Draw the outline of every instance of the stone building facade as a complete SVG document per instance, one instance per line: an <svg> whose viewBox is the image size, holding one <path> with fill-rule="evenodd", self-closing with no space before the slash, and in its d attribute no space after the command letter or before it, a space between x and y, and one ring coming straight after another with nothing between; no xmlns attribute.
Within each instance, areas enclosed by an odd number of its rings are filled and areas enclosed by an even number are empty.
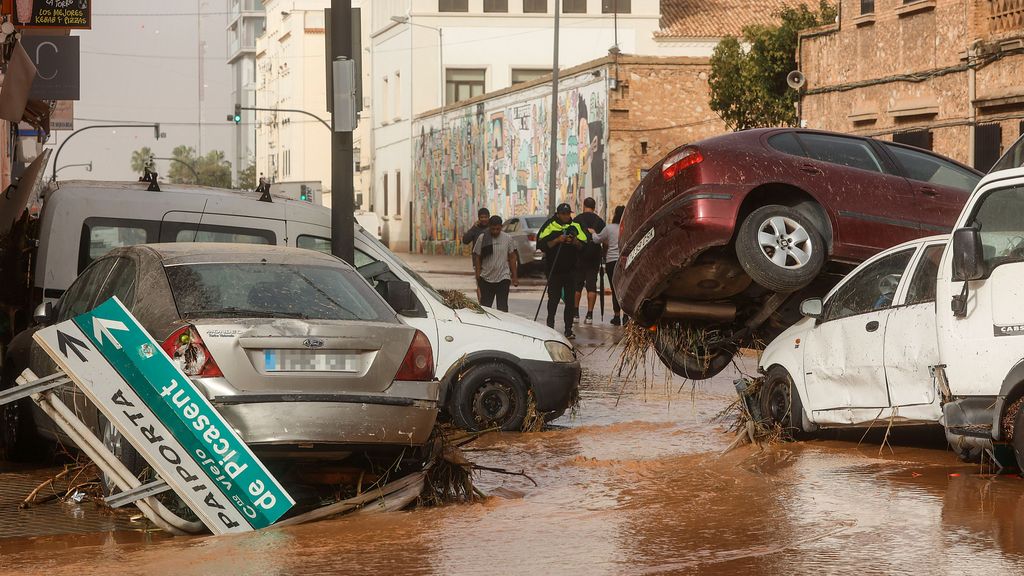
<svg viewBox="0 0 1024 576"><path fill-rule="evenodd" d="M807 127L874 136L930 149L986 171L1008 145L1021 135L1024 124L1024 84L1019 80L1024 72L1024 0L841 0L838 23L803 32L796 57L806 80L801 102L801 118Z"/></svg>
<svg viewBox="0 0 1024 576"><path fill-rule="evenodd" d="M562 72L559 87L555 203L568 202L579 210L585 197L595 197L601 215L609 216L616 205L625 204L644 171L678 145L725 132L724 122L708 107L708 62L706 58L628 56L608 56ZM550 75L527 83L476 97L454 107L429 111L414 119L412 190L416 251L451 254L463 250L458 241L466 226L472 224L481 205L504 217L550 212L551 194L549 187L550 143Z"/></svg>

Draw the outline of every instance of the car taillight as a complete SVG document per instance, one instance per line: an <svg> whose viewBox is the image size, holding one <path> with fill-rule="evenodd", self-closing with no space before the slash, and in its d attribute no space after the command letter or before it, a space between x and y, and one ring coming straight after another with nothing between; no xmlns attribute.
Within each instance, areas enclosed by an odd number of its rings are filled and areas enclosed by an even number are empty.
<svg viewBox="0 0 1024 576"><path fill-rule="evenodd" d="M410 345L406 355L394 379L401 381L427 381L434 379L434 366L432 356L432 348L428 339L422 332L417 331Z"/></svg>
<svg viewBox="0 0 1024 576"><path fill-rule="evenodd" d="M534 233L529 233L528 236L528 240L532 242L536 241L537 237L538 236Z"/></svg>
<svg viewBox="0 0 1024 576"><path fill-rule="evenodd" d="M703 157L699 150L695 148L687 148L667 158L662 164L662 173L665 180L669 180L676 176L680 171L697 164L703 161Z"/></svg>
<svg viewBox="0 0 1024 576"><path fill-rule="evenodd" d="M176 331L163 342L162 347L171 359L177 363L186 375L194 377L220 377L224 375L193 326L187 325Z"/></svg>

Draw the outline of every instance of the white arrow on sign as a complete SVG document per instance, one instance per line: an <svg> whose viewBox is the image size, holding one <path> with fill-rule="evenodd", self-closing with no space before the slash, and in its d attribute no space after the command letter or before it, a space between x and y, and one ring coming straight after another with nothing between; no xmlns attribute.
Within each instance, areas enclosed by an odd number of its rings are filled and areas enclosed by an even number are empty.
<svg viewBox="0 0 1024 576"><path fill-rule="evenodd" d="M123 348L110 331L111 330L129 331L128 327L123 322L116 320L102 319L98 317L94 316L93 321L94 336L97 341L101 343L104 335L117 350Z"/></svg>

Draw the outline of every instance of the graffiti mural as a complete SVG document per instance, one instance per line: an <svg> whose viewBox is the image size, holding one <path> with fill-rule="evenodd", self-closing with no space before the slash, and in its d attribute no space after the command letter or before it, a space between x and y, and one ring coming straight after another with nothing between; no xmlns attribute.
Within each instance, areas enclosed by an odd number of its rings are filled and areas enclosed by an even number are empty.
<svg viewBox="0 0 1024 576"><path fill-rule="evenodd" d="M478 208L485 207L504 218L549 211L550 93L540 86L463 107L446 110L443 119L437 114L417 120L414 125L413 170L412 184L417 204L416 210L417 250L421 252L451 254L465 251L458 241L465 229L475 221ZM567 80L559 92L558 105L556 202L567 202L579 211L584 197L595 197L599 213L604 213L607 199L607 90L604 80L594 82L590 72Z"/></svg>

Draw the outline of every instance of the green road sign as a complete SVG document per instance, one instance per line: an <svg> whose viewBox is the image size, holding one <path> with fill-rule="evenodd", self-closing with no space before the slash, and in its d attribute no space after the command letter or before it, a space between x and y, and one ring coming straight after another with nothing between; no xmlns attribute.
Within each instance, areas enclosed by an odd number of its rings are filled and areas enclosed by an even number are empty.
<svg viewBox="0 0 1024 576"><path fill-rule="evenodd" d="M135 319L115 296L91 310L72 319L76 325L182 445L211 481L247 520L255 530L272 524L294 505L294 501L192 382L167 355L161 347Z"/></svg>

